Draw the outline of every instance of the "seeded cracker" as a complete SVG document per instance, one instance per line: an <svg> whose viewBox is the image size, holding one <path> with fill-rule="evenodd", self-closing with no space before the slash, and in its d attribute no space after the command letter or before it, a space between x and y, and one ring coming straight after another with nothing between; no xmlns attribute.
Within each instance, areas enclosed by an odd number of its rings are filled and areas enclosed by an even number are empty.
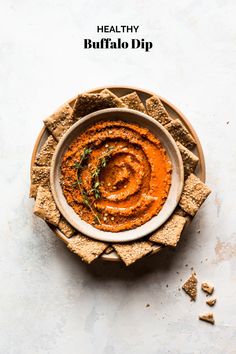
<svg viewBox="0 0 236 354"><path fill-rule="evenodd" d="M205 282L206 283L202 283L201 285L201 289L206 293L210 295L212 294L214 290L214 286L211 285Z"/></svg>
<svg viewBox="0 0 236 354"><path fill-rule="evenodd" d="M56 226L58 225L60 218L60 213L55 203L52 195L49 189L40 186L38 189L35 205L33 210L34 214L46 221Z"/></svg>
<svg viewBox="0 0 236 354"><path fill-rule="evenodd" d="M50 187L50 183L49 179L50 175L50 167L40 166L34 166L32 169L31 179L30 196L30 197L35 198L37 194L37 189L38 191L39 186L47 187L49 188Z"/></svg>
<svg viewBox="0 0 236 354"><path fill-rule="evenodd" d="M208 322L212 324L213 326L215 322L214 318L213 313L205 313L207 314L203 314L199 316L199 318L200 320Z"/></svg>
<svg viewBox="0 0 236 354"><path fill-rule="evenodd" d="M196 143L192 136L184 126L179 119L174 119L176 120L172 120L169 124L165 125L166 130L167 129L174 139L174 140L179 142L186 147L186 148L191 149L196 145Z"/></svg>
<svg viewBox="0 0 236 354"><path fill-rule="evenodd" d="M182 143L177 142L177 145L180 151L182 157L184 168L184 175L185 179L192 173L194 172L199 160L198 157L185 147L181 144Z"/></svg>
<svg viewBox="0 0 236 354"><path fill-rule="evenodd" d="M153 96L146 100L146 107L148 115L149 115L163 125L170 123L172 120L161 101L157 96Z"/></svg>
<svg viewBox="0 0 236 354"><path fill-rule="evenodd" d="M98 241L96 241L81 234L78 235L71 238L70 238L69 242L67 246L71 251L80 256L82 260L89 264L90 263L95 260L98 256L104 252L108 245L105 243Z"/></svg>
<svg viewBox="0 0 236 354"><path fill-rule="evenodd" d="M125 108L126 106L118 97L108 90L104 89L101 93L90 93L92 94L87 93L78 95L73 110L73 114L71 115L75 118L73 119L78 119L96 111L107 108L117 108L121 107Z"/></svg>
<svg viewBox="0 0 236 354"><path fill-rule="evenodd" d="M63 218L65 217L61 217L60 221L59 222L58 227L63 234L67 237L69 238L70 237L74 235L75 233L75 229Z"/></svg>
<svg viewBox="0 0 236 354"><path fill-rule="evenodd" d="M143 257L152 251L152 247L150 243L146 241L140 241L138 242L127 243L119 244L114 244L112 245L114 249L115 249L117 253L127 266L131 265L133 263L139 259Z"/></svg>
<svg viewBox="0 0 236 354"><path fill-rule="evenodd" d="M61 140L60 139L63 135L76 121L77 120L72 117L72 108L67 104L63 105L60 109L50 116L43 121L45 125L49 130L57 141Z"/></svg>
<svg viewBox="0 0 236 354"><path fill-rule="evenodd" d="M57 143L57 142L53 137L51 134L47 139L45 143L43 145L36 159L35 163L39 166L50 166L53 154L55 150Z"/></svg>
<svg viewBox="0 0 236 354"><path fill-rule="evenodd" d="M190 174L185 183L183 191L180 200L179 204L182 209L186 212L192 216L194 216L211 191L200 179L193 174Z"/></svg>
<svg viewBox="0 0 236 354"><path fill-rule="evenodd" d="M183 284L182 289L191 297L191 301L196 301L197 293L197 280L196 275L197 274L193 273L192 274L188 280Z"/></svg>
<svg viewBox="0 0 236 354"><path fill-rule="evenodd" d="M187 221L185 217L178 215L173 214L168 220L168 221L153 234L152 235L149 240L155 242L162 244L166 246L176 247L179 240L184 227Z"/></svg>
<svg viewBox="0 0 236 354"><path fill-rule="evenodd" d="M125 95L120 98L123 103L130 109L136 110L141 112L146 113L146 110L141 100L136 92L132 92L132 93Z"/></svg>

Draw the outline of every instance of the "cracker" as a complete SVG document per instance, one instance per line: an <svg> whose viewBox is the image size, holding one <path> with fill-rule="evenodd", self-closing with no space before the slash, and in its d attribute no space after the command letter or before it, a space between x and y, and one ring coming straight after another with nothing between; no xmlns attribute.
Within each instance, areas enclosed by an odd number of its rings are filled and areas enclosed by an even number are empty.
<svg viewBox="0 0 236 354"><path fill-rule="evenodd" d="M173 120L164 127L167 129L174 139L174 140L179 142L184 146L189 149L191 149L197 144L192 136L184 126L179 119L174 119L176 120Z"/></svg>
<svg viewBox="0 0 236 354"><path fill-rule="evenodd" d="M205 282L201 284L201 289L205 292L210 295L212 294L214 290L214 286L211 285Z"/></svg>
<svg viewBox="0 0 236 354"><path fill-rule="evenodd" d="M148 115L149 115L163 125L165 125L171 122L172 120L161 101L157 96L152 96L146 100L146 107Z"/></svg>
<svg viewBox="0 0 236 354"><path fill-rule="evenodd" d="M194 172L198 163L199 159L198 157L185 147L179 142L177 142L177 145L180 151L182 157L184 169L184 175L185 179L192 173Z"/></svg>
<svg viewBox="0 0 236 354"><path fill-rule="evenodd" d="M59 230L67 237L69 238L70 237L74 235L75 233L75 229L68 223L64 217L61 217L61 218L58 225Z"/></svg>
<svg viewBox="0 0 236 354"><path fill-rule="evenodd" d="M58 110L53 114L44 120L45 125L49 130L58 142L63 135L76 121L76 120L72 115L72 109L69 104L65 104Z"/></svg>
<svg viewBox="0 0 236 354"><path fill-rule="evenodd" d="M107 108L113 108L126 107L126 105L115 95L110 91L106 89L105 89L100 93L87 93L78 95L77 99L76 99L74 107L72 117L73 115L74 119L78 119L96 111Z"/></svg>
<svg viewBox="0 0 236 354"><path fill-rule="evenodd" d="M199 320L205 321L211 323L213 326L215 322L213 313L204 313L206 314L199 315Z"/></svg>
<svg viewBox="0 0 236 354"><path fill-rule="evenodd" d="M115 244L112 245L114 249L115 249L117 253L127 266L128 266L136 261L141 258L148 254L152 251L152 247L150 243L146 241L140 241L138 242Z"/></svg>
<svg viewBox="0 0 236 354"><path fill-rule="evenodd" d="M206 302L207 305L211 306L211 307L215 305L216 301L217 301L215 297L214 299L208 299Z"/></svg>
<svg viewBox="0 0 236 354"><path fill-rule="evenodd" d="M35 161L36 165L41 166L50 166L53 154L55 150L57 143L57 142L52 135L50 135L45 142L42 147Z"/></svg>
<svg viewBox="0 0 236 354"><path fill-rule="evenodd" d="M120 98L123 103L130 109L136 110L141 112L146 113L146 110L140 98L136 92L132 92L132 93L125 95Z"/></svg>
<svg viewBox="0 0 236 354"><path fill-rule="evenodd" d="M57 207L53 198L52 194L48 188L45 188L41 186L38 189L35 205L33 210L34 214L38 216L47 222L48 222L56 226L58 225L60 218L60 213Z"/></svg>
<svg viewBox="0 0 236 354"><path fill-rule="evenodd" d="M149 239L151 241L162 244L166 246L176 247L179 240L184 227L187 221L185 217L178 215L173 214L164 225L159 228Z"/></svg>
<svg viewBox="0 0 236 354"><path fill-rule="evenodd" d="M190 296L191 300L192 301L196 301L197 293L197 280L196 275L197 274L193 273L192 274L188 280L183 284L182 289Z"/></svg>
<svg viewBox="0 0 236 354"><path fill-rule="evenodd" d="M104 252L108 245L105 243L91 239L81 234L77 234L79 235L73 237L69 239L69 242L67 246L71 251L80 256L82 260L89 264L102 254Z"/></svg>
<svg viewBox="0 0 236 354"><path fill-rule="evenodd" d="M30 193L30 197L34 198L36 197L39 186L48 187L50 187L50 167L46 166L35 166L32 168L31 177L31 182Z"/></svg>
<svg viewBox="0 0 236 354"><path fill-rule="evenodd" d="M194 216L211 191L198 177L191 173L185 182L184 188L181 196L179 204L182 209L186 212L192 216Z"/></svg>

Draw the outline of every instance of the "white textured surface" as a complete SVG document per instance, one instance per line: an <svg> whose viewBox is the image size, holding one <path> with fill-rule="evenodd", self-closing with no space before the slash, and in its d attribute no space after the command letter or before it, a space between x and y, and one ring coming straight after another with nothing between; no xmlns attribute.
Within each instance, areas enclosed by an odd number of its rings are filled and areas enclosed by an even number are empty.
<svg viewBox="0 0 236 354"><path fill-rule="evenodd" d="M1 279L0 354L54 354L74 353L90 354L197 353L236 354L236 319L235 304L236 282L236 231L235 227L236 189L235 99L236 81L236 4L234 0L133 1L23 0L1 0L0 19L0 67L1 173L0 178L1 212L1 238L0 259ZM106 84L135 85L155 91L178 106L190 120L202 141L207 163L207 181L213 192L184 236L176 252L166 251L126 269L119 264L96 263L88 267L68 251L42 221L32 216L33 202L27 198L29 186L29 167L31 152L43 118L63 102L80 91ZM151 53L136 51L82 51L82 37L93 37L96 24L139 24L143 30L139 33L155 42ZM200 292L196 303L190 303L189 298L178 288L190 273L190 267L194 268L200 281L209 280L214 283L218 302L213 309L216 319L215 327L198 321L198 313L210 310L205 303L205 296Z"/></svg>

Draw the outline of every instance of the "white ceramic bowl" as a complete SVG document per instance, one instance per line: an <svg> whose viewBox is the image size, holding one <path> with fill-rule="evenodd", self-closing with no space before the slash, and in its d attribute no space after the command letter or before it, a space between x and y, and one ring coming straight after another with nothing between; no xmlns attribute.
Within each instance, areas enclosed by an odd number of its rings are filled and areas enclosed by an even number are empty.
<svg viewBox="0 0 236 354"><path fill-rule="evenodd" d="M173 212L177 205L182 192L184 180L184 175L182 159L178 148L173 138L163 126L155 120L147 115L137 111L124 108L112 108L98 111L88 115L77 122L67 131L58 144L53 157L51 166L50 181L52 193L58 208L67 221L76 229L80 232L92 238L103 241L110 242L124 242L139 239L154 231L162 225L169 217ZM147 129L160 140L163 146L166 150L172 164L171 186L166 200L160 212L146 223L134 229L118 232L110 232L99 230L81 219L67 202L65 198L61 186L60 181L61 169L60 171L62 157L72 142L92 124L96 123L101 120L122 120L126 122L137 124Z"/></svg>

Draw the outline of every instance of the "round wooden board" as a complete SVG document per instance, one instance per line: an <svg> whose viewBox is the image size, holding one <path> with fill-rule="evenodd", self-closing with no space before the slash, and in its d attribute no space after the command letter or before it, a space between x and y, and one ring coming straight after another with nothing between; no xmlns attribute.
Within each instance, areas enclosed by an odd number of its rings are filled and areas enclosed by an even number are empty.
<svg viewBox="0 0 236 354"><path fill-rule="evenodd" d="M196 142L196 146L193 151L199 158L199 162L197 167L194 173L205 183L205 161L203 152L200 141L194 129L185 116L172 104L163 98L158 95L169 114L173 119L179 119L184 125L194 138ZM145 104L146 99L156 94L152 92L134 87L109 86L107 87L102 87L88 91L88 93L96 93L106 88L113 92L113 93L119 97L126 95L134 91L136 91L143 103ZM31 162L31 171L34 164L35 159L42 146L46 140L49 135L49 133L45 126L43 127L39 134L35 143L32 155ZM120 261L120 259L116 252L113 252L109 254L103 254L100 258L107 261ZM67 244L69 239L57 228L49 224L48 225L53 231L61 240ZM154 245L151 254L155 254L161 250L162 246ZM72 108L75 101L75 97L67 102Z"/></svg>

